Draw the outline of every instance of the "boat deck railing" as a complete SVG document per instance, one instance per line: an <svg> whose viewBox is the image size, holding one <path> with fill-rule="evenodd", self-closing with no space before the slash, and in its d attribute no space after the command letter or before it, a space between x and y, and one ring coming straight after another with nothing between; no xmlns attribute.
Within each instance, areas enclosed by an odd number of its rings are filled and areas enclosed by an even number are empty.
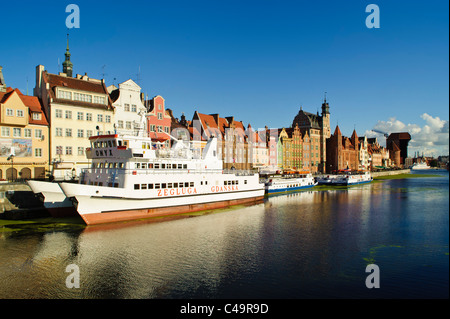
<svg viewBox="0 0 450 319"><path fill-rule="evenodd" d="M164 175L197 174L233 174L239 176L251 176L257 174L255 171L249 170L223 169L129 169L107 168L86 168L82 170L81 176L83 177L89 174L111 175L115 175L117 177L121 175Z"/></svg>

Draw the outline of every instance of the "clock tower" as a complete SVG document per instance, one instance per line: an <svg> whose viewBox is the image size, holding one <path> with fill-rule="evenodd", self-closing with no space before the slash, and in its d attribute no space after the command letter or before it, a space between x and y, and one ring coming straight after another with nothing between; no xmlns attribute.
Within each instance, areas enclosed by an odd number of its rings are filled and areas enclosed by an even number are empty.
<svg viewBox="0 0 450 319"><path fill-rule="evenodd" d="M65 56L65 60L63 63L63 73L67 74L68 77L72 77L73 71L73 64L70 60L70 57L71 55L69 51L69 34L67 34L67 46Z"/></svg>

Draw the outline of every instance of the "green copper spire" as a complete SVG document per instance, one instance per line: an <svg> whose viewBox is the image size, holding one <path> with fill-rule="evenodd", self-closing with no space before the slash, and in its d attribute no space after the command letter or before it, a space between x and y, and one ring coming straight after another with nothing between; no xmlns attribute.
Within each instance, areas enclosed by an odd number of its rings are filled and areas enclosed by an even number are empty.
<svg viewBox="0 0 450 319"><path fill-rule="evenodd" d="M74 64L70 61L70 57L71 55L69 51L69 34L67 34L67 46L65 56L65 60L63 63L63 72L67 74L68 77L72 77L73 65Z"/></svg>

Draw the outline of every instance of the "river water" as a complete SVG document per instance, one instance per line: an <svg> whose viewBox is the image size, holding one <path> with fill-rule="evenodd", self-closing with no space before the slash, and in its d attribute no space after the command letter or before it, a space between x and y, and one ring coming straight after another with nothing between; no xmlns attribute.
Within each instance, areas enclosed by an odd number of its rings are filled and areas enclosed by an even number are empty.
<svg viewBox="0 0 450 319"><path fill-rule="evenodd" d="M84 226L76 224L58 224L8 225L0 226L0 298L136 298L140 299L205 298L209 299L226 298L359 298L449 298L449 172L432 172L442 176L379 181L346 189L304 191L267 198L263 204L220 210L201 215L171 220L120 224L120 226ZM378 265L380 287L370 289L366 287L367 264ZM68 288L66 282L70 276L79 274L79 287ZM77 271L65 267L76 264Z"/></svg>

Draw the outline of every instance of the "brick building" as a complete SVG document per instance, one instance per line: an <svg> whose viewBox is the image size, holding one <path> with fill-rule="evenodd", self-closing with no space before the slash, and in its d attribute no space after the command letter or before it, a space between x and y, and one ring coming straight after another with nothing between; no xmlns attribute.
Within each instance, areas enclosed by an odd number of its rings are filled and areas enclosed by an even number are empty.
<svg viewBox="0 0 450 319"><path fill-rule="evenodd" d="M343 136L338 126L337 125L334 132L328 140L327 138L326 148L327 168L326 172L329 173L336 171L348 169L353 170L358 170L360 165L359 156L359 139L357 135L355 130L350 138Z"/></svg>
<svg viewBox="0 0 450 319"><path fill-rule="evenodd" d="M292 124L293 129L297 124L303 136L308 135L309 144L310 144L308 149L304 149L305 157L308 152L307 159L308 165L307 165L312 173L321 172L325 172L327 166L326 149L327 139L331 136L329 102L328 104L325 98L322 104L322 112L320 116L318 112L315 114L306 112L301 108L297 115L295 117Z"/></svg>
<svg viewBox="0 0 450 319"><path fill-rule="evenodd" d="M387 137L386 142L386 147L390 152L392 162L393 161L394 165L399 167L405 165L405 160L408 156L407 150L408 144L411 139L411 135L407 132L400 132L396 133L392 133Z"/></svg>

